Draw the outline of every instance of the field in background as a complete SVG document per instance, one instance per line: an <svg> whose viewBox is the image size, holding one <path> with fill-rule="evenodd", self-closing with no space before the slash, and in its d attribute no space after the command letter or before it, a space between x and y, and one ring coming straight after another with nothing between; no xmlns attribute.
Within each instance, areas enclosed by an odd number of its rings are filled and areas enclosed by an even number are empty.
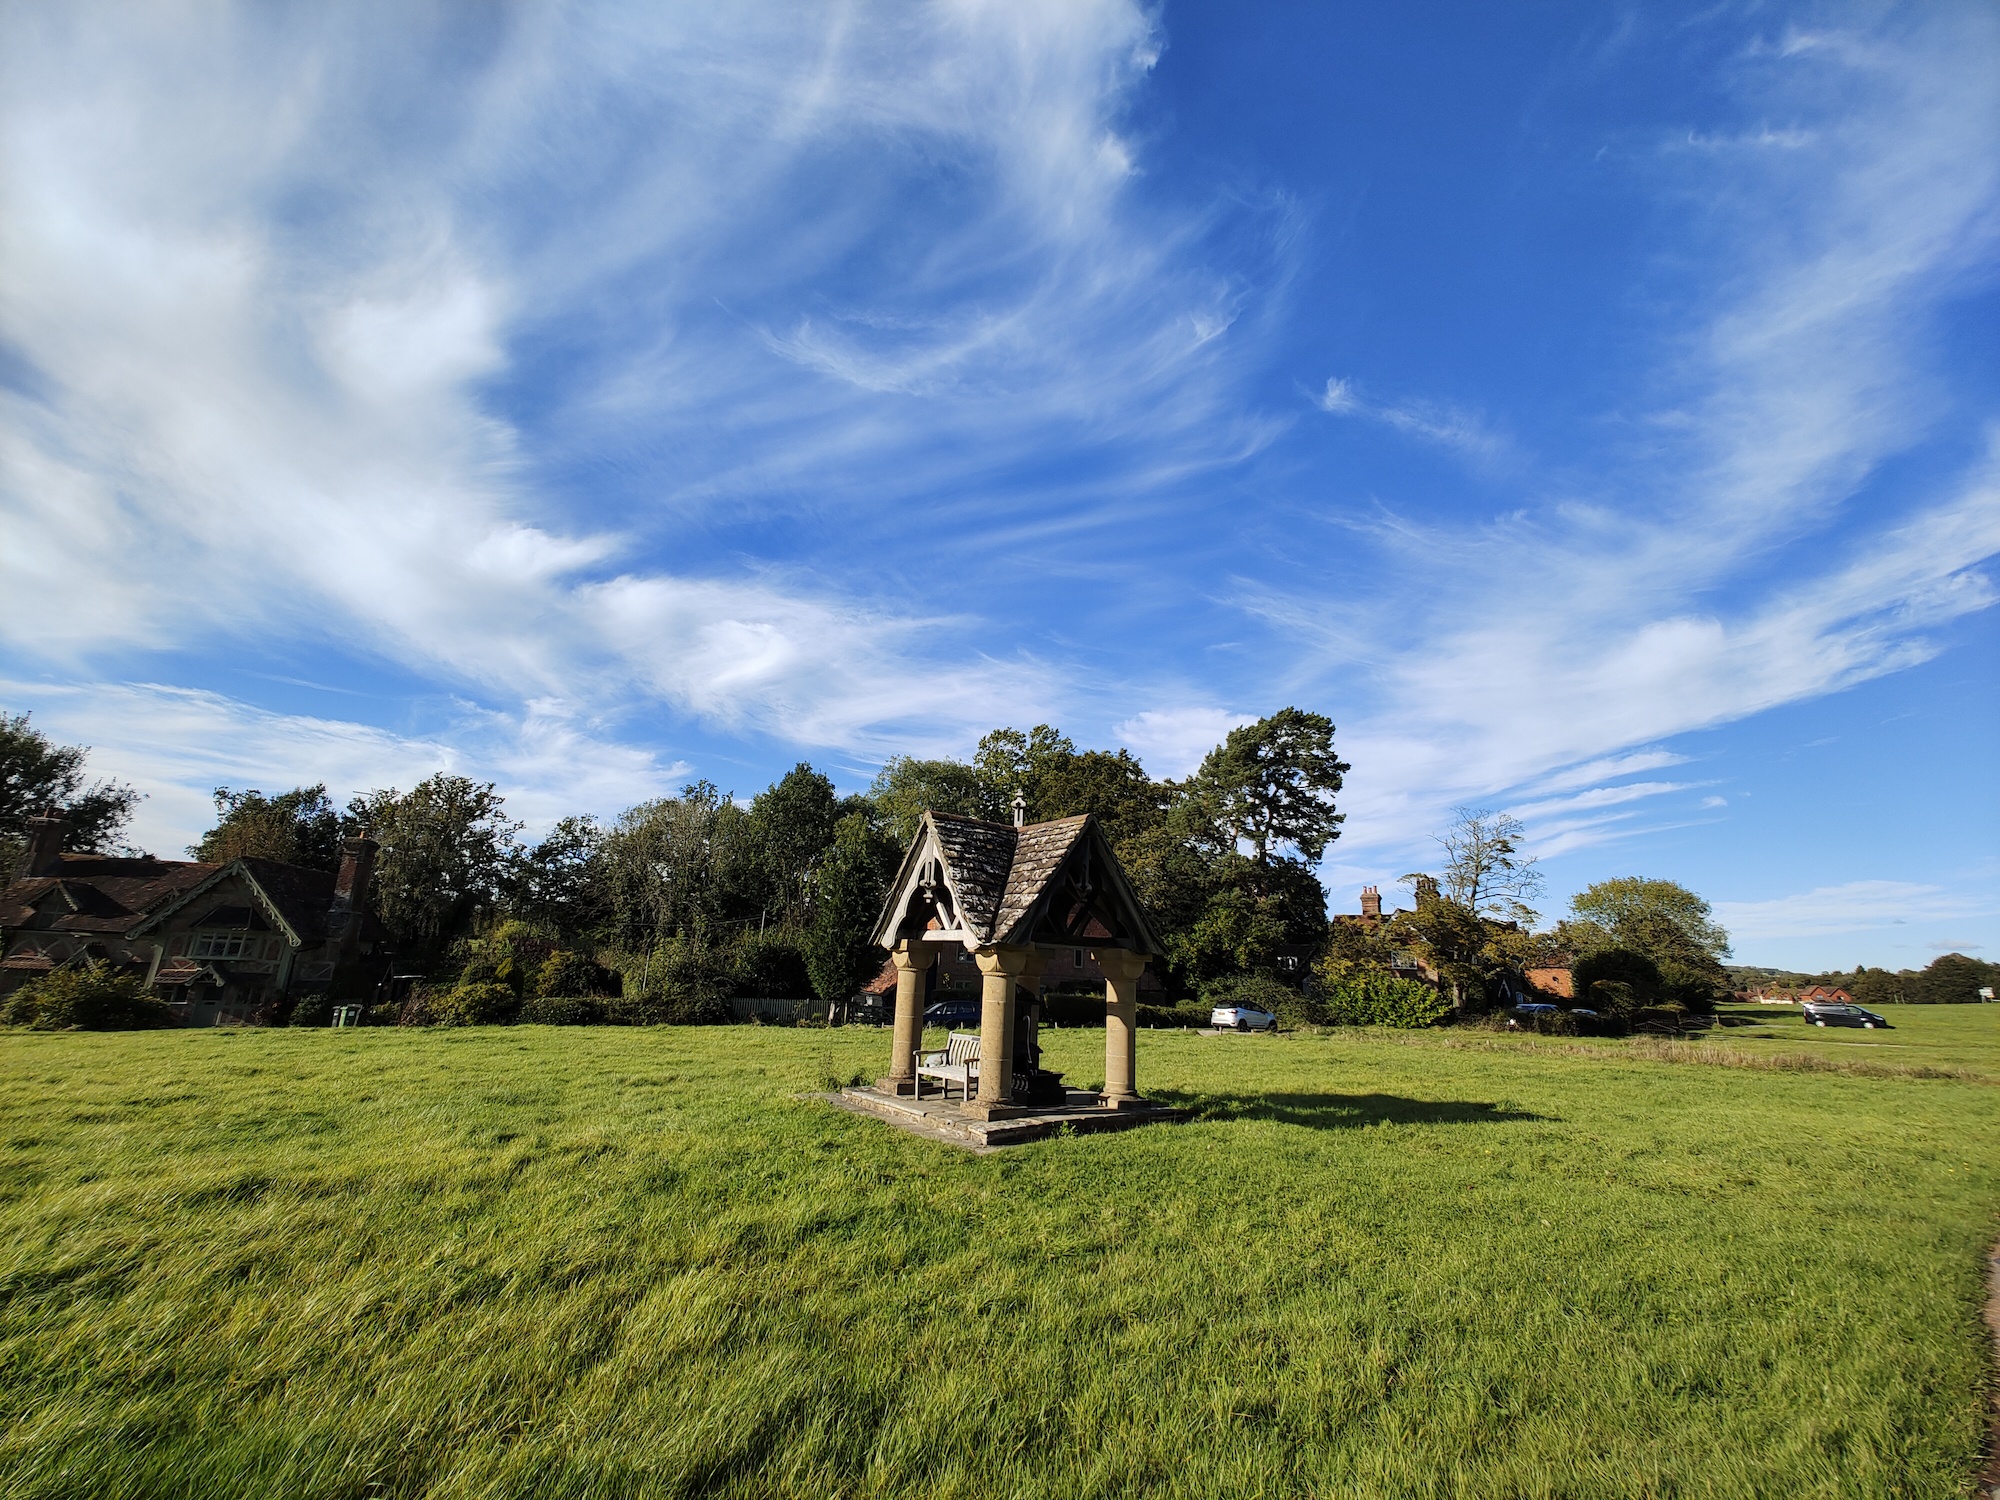
<svg viewBox="0 0 2000 1500"><path fill-rule="evenodd" d="M1254 1037L1141 1034L1140 1086L1194 1105L1196 1124L1042 1143L979 1159L825 1107L810 1091L882 1068L884 1033L731 1028L6 1035L0 1042L0 1487L8 1495L1467 1495L1959 1495L1978 1461L1987 1360L1978 1308L2000 1190L2000 1006L1900 1010L1890 1033L1808 1032L1793 1013L1713 1041L1635 1044L1436 1033ZM1052 1062L1083 1084L1100 1076L1102 1032L1050 1036Z"/></svg>

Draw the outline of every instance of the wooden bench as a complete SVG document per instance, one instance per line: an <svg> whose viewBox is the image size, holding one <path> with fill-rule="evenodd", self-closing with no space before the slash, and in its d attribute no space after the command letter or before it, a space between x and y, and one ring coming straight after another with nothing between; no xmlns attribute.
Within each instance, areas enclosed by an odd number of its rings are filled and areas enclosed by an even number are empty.
<svg viewBox="0 0 2000 1500"><path fill-rule="evenodd" d="M951 1083L956 1081L961 1087L962 1099L969 1102L971 1091L976 1085L979 1073L980 1037L975 1033L950 1032L946 1048L940 1051L919 1052L915 1072L916 1097L920 1098L924 1079L938 1079L943 1085L944 1097L948 1102Z"/></svg>

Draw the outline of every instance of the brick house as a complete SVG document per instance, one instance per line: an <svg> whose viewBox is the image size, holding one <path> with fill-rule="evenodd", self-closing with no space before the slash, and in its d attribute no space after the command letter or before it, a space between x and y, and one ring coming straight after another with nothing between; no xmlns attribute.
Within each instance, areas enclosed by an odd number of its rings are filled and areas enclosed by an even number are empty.
<svg viewBox="0 0 2000 1500"><path fill-rule="evenodd" d="M61 853L65 821L47 816L29 820L30 840L9 884L0 890L0 995L65 965L103 959L137 976L188 1025L242 1024L266 1018L281 1002L328 992L338 976L344 989L366 991L386 970L387 946L366 902L378 845L366 836L346 840L338 874L245 856L224 864Z"/></svg>

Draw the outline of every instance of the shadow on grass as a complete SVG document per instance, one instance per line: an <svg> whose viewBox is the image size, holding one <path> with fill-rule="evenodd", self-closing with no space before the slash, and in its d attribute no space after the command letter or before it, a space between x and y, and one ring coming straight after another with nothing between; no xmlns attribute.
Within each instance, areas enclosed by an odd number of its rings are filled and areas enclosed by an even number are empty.
<svg viewBox="0 0 2000 1500"><path fill-rule="evenodd" d="M1242 1094L1173 1091L1153 1091L1150 1096L1159 1102L1189 1109L1196 1120L1266 1119L1307 1128L1329 1130L1360 1128L1377 1124L1458 1124L1542 1121L1549 1117L1481 1101L1423 1100L1385 1094L1266 1093Z"/></svg>

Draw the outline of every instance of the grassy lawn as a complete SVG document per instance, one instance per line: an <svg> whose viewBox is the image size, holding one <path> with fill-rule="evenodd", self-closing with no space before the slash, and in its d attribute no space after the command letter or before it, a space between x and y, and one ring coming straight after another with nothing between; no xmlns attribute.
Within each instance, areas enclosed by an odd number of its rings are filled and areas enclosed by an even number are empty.
<svg viewBox="0 0 2000 1500"><path fill-rule="evenodd" d="M11 1496L985 1495L1662 1496L1965 1495L1978 1464L1989 1366L1979 1314L1984 1254L2000 1223L2000 1006L1903 1010L1892 1032L1808 1032L1792 1014L1715 1041L1634 1045L1443 1034L1140 1038L1140 1085L1196 1105L1198 1122L971 1156L826 1107L807 1092L883 1065L884 1033L733 1029L236 1032L0 1036L0 1493ZM1078 1083L1100 1077L1102 1033L1062 1031L1050 1050Z"/></svg>

